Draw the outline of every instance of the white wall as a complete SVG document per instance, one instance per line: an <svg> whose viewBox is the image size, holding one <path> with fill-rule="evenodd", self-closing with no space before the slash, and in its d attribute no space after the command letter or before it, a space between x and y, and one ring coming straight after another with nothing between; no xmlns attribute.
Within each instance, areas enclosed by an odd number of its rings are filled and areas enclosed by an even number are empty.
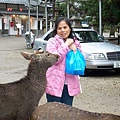
<svg viewBox="0 0 120 120"><path fill-rule="evenodd" d="M18 29L13 29L15 28L10 26L10 35L17 35L18 33ZM15 17L15 22L19 24L21 24L21 18L18 16ZM12 22L12 17L10 15L10 22ZM21 29L20 27L19 34L21 34ZM10 23L9 22L9 24L10 24Z"/></svg>
<svg viewBox="0 0 120 120"><path fill-rule="evenodd" d="M32 17L31 17L30 21L31 25L31 29L35 29L36 31L37 27L37 23L36 18Z"/></svg>
<svg viewBox="0 0 120 120"><path fill-rule="evenodd" d="M9 29L9 21L10 17L8 16L4 16L0 17L0 29L2 29L2 18L4 18L4 27L5 29Z"/></svg>
<svg viewBox="0 0 120 120"><path fill-rule="evenodd" d="M9 29L9 23L10 17L8 16L6 16L4 17L5 21L5 29Z"/></svg>
<svg viewBox="0 0 120 120"><path fill-rule="evenodd" d="M12 22L12 16L11 15L7 16L7 15L0 17L0 29L2 29L2 18L5 18L6 20L5 21L7 22L4 25L5 26L5 29L8 29L9 30L9 35L17 35L18 34L18 30L17 29L16 30L14 29L15 28L10 26L10 22ZM31 19L30 19L31 28L32 30L36 30L37 29L37 19L33 17L31 17ZM18 24L21 24L21 20L22 18L20 16L17 16L15 17L15 20ZM26 25L28 23L28 19L26 19ZM21 28L20 28L19 33L21 35ZM28 27L26 26L26 27ZM27 28L26 29L27 29Z"/></svg>

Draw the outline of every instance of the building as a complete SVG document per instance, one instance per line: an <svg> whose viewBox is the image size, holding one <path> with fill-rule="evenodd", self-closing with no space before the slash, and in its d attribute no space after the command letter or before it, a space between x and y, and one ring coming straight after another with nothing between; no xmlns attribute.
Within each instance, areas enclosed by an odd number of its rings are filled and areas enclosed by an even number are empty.
<svg viewBox="0 0 120 120"><path fill-rule="evenodd" d="M29 30L29 21L30 23L30 28L33 33L35 33L37 29L39 32L43 32L45 27L45 4L40 4L39 2L39 6L35 1L31 0L30 7L29 7L29 3L28 0L0 0L0 36L7 35L14 35L23 34ZM48 19L49 19L53 16L50 14L48 14ZM50 5L48 6L47 4L47 9L52 7ZM29 9L30 8L30 21L29 18ZM37 11L37 4L38 6L38 12ZM37 16L37 12L38 14L38 18Z"/></svg>

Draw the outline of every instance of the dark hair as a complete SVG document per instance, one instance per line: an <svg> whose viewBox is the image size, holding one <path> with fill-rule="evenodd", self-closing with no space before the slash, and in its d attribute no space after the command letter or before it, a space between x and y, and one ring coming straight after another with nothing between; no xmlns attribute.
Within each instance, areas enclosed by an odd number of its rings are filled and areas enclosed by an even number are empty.
<svg viewBox="0 0 120 120"><path fill-rule="evenodd" d="M61 21L65 21L67 25L68 25L71 30L71 31L68 37L71 38L75 39L74 38L74 34L73 36L74 33L69 19L64 17L60 17L56 20L55 25L53 31L53 35L54 37L57 33L57 29L58 25Z"/></svg>

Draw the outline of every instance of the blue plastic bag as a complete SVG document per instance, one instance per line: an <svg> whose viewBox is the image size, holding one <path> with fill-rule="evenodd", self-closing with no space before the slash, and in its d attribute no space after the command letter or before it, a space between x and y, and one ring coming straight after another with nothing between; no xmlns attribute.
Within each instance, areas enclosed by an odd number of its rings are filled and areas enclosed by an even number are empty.
<svg viewBox="0 0 120 120"><path fill-rule="evenodd" d="M85 67L86 67L86 63L83 55L78 48L76 52L75 52L72 50L67 53L66 58L66 66L65 71L67 74L78 75L84 75Z"/></svg>

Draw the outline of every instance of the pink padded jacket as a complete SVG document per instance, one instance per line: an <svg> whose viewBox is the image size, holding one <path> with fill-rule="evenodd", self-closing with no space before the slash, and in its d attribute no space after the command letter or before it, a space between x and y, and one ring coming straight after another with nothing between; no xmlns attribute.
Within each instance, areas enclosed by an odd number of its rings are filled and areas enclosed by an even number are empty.
<svg viewBox="0 0 120 120"><path fill-rule="evenodd" d="M77 75L73 75L67 74L65 72L65 61L67 52L70 50L68 46L64 44L64 42L62 38L59 37L61 36L56 35L53 39L53 37L48 40L47 46L46 50L52 53L57 54L61 57L59 59L52 67L48 68L48 69L46 73L47 84L46 89L46 93L47 93L54 96L61 97L62 95L62 93L65 82L66 80L68 87L68 91L70 96L74 96L80 93L81 91L81 87L80 82ZM77 48L81 50L81 48L80 44L78 40L77 41L76 39L74 44L75 44Z"/></svg>

